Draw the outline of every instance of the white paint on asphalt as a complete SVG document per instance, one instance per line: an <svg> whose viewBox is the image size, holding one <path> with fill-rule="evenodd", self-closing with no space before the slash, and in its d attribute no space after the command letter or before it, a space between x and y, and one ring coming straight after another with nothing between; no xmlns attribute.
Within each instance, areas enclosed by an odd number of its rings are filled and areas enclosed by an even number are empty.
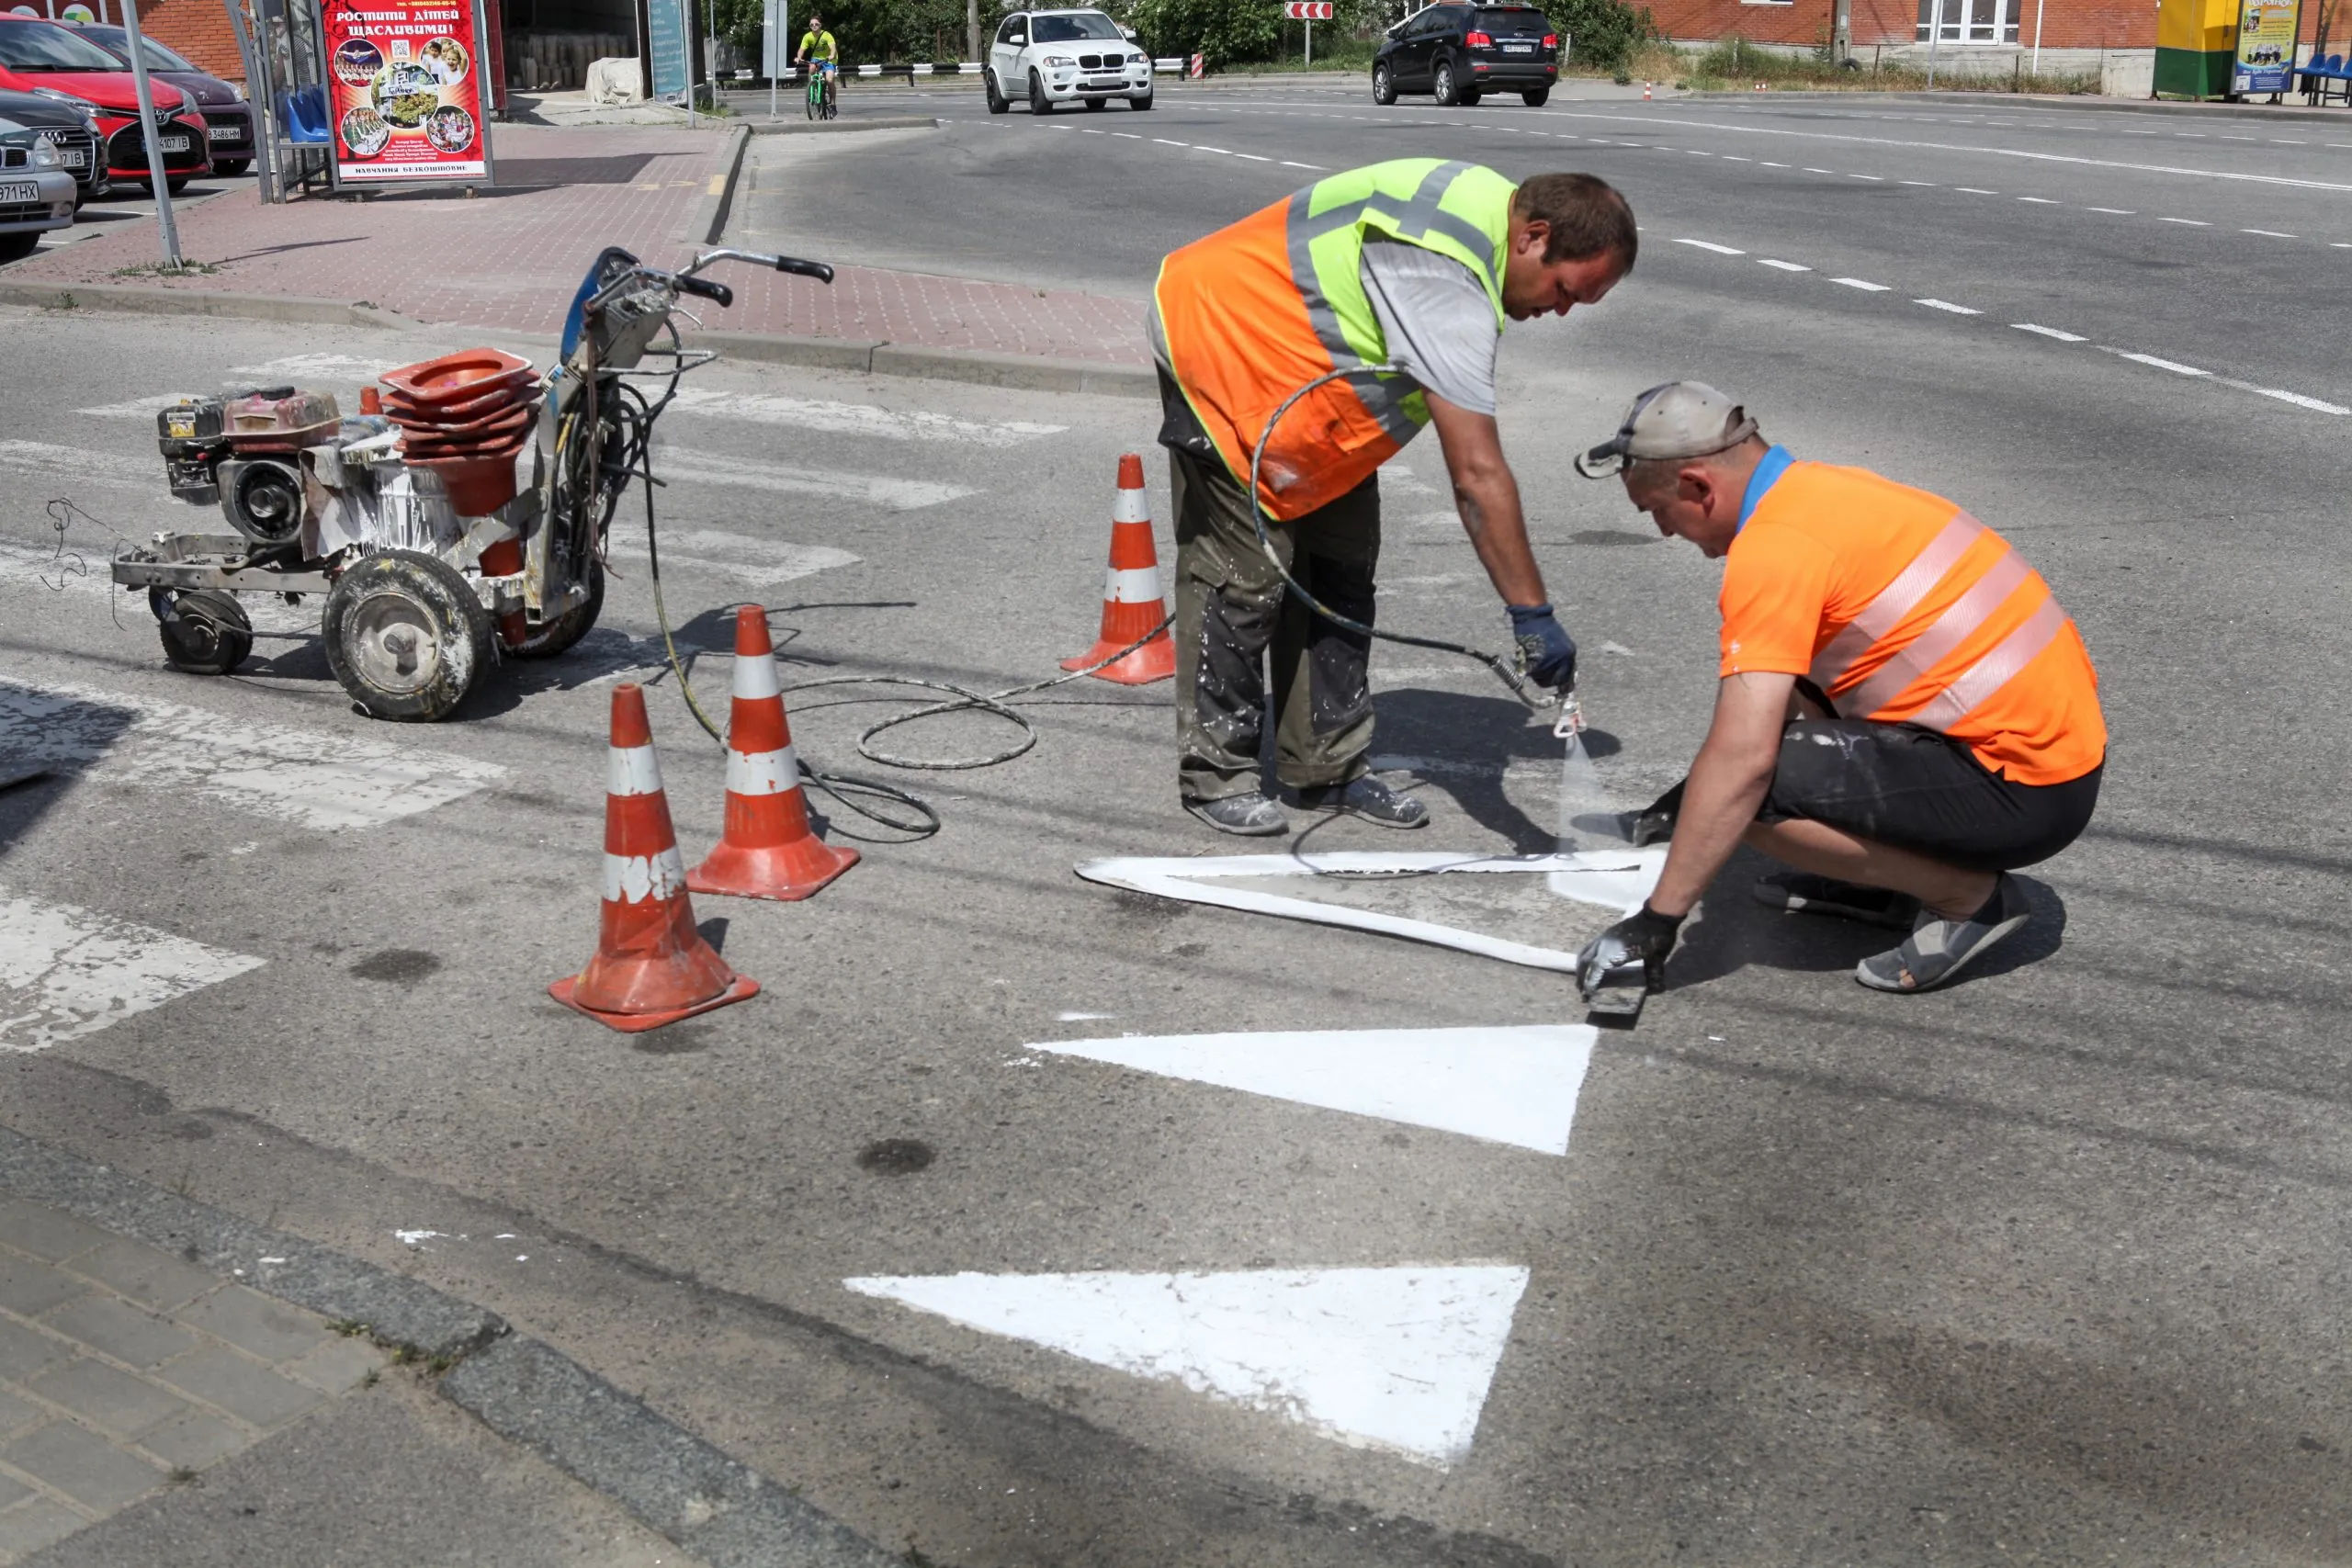
<svg viewBox="0 0 2352 1568"><path fill-rule="evenodd" d="M1066 430L1066 426L1025 422L976 421L923 411L900 411L831 400L683 387L671 404L671 412L897 441L930 441L999 448L1012 447Z"/></svg>
<svg viewBox="0 0 2352 1568"><path fill-rule="evenodd" d="M762 490L775 492L820 495L858 502L895 512L918 510L980 493L968 487L901 478L797 468L763 460L752 462L707 452L658 447L655 465L657 476L664 479Z"/></svg>
<svg viewBox="0 0 2352 1568"><path fill-rule="evenodd" d="M1840 276L1828 279L1835 284L1868 292L1882 292L1888 291L1890 286L1853 277Z"/></svg>
<svg viewBox="0 0 2352 1568"><path fill-rule="evenodd" d="M853 1278L842 1281L850 1291L902 1303L981 1332L1020 1339L1137 1376L1161 1380L1289 1420L1349 1445L1383 1450L1444 1470L1466 1457L1529 1271L1521 1266L1475 1264L1452 1266L1274 1269L1224 1273L1102 1273Z"/></svg>
<svg viewBox="0 0 2352 1568"><path fill-rule="evenodd" d="M2153 355L2138 353L2117 351L2121 358L2188 377L2201 378L2210 377L2211 372Z"/></svg>
<svg viewBox="0 0 2352 1568"><path fill-rule="evenodd" d="M770 586L860 562L860 557L836 547L803 545L712 529L665 528L659 534L662 564L665 571L676 567L701 570L759 586ZM608 541L608 554L625 558L645 558L650 555L642 539L615 532Z"/></svg>
<svg viewBox="0 0 2352 1568"><path fill-rule="evenodd" d="M1771 258L1758 258L1758 265L1792 273L1805 273L1813 270L1809 265Z"/></svg>
<svg viewBox="0 0 2352 1568"><path fill-rule="evenodd" d="M2048 198L2027 196L2015 198L2022 203L2051 205L2063 205L2054 198Z"/></svg>
<svg viewBox="0 0 2352 1568"><path fill-rule="evenodd" d="M285 356L257 364L227 367L233 374L269 377L275 378L313 379L342 378L362 383L371 382L389 371L402 368L413 361L358 356L330 353L313 353ZM344 411L346 414L356 413L356 408Z"/></svg>
<svg viewBox="0 0 2352 1568"><path fill-rule="evenodd" d="M2208 227L2212 225L2205 221L2175 217L2158 217L2158 221L2186 226Z"/></svg>
<svg viewBox="0 0 2352 1568"><path fill-rule="evenodd" d="M65 481L92 484L112 489L135 489L146 494L168 496L160 456L152 460L90 449L28 440L0 439L0 468L46 474Z"/></svg>
<svg viewBox="0 0 2352 1568"><path fill-rule="evenodd" d="M119 418L145 421L152 420L154 414L183 400L183 394L162 394L131 399L119 402L79 409L73 412L80 415L107 418Z"/></svg>
<svg viewBox="0 0 2352 1568"><path fill-rule="evenodd" d="M1930 297L1916 299L1914 302L1922 306L1955 314L1972 316L1983 314L1980 310Z"/></svg>
<svg viewBox="0 0 2352 1568"><path fill-rule="evenodd" d="M1678 238L1673 243L1724 255L1737 256L1747 254L1745 251L1708 241L1691 238Z"/></svg>
<svg viewBox="0 0 2352 1568"><path fill-rule="evenodd" d="M74 906L48 903L0 888L0 1050L29 1054L91 1032L262 965L266 960L223 950Z"/></svg>
<svg viewBox="0 0 2352 1568"><path fill-rule="evenodd" d="M196 797L223 807L321 831L369 827L431 809L477 792L506 775L502 765L371 739L325 734L241 719L216 711L132 695L68 686L35 687L0 680L0 750L26 761L80 770L91 781L160 792L168 799Z"/></svg>
<svg viewBox="0 0 2352 1568"><path fill-rule="evenodd" d="M1035 1042L1024 1049L1108 1063L1136 1070L1386 1121L1408 1123L1558 1156L1567 1152L1577 1097L1597 1035L1586 1025L1529 1025L1504 1027L1248 1032Z"/></svg>
<svg viewBox="0 0 2352 1568"><path fill-rule="evenodd" d="M2033 323L2012 323L2013 329L2068 343L2077 343L2087 341L2083 336L2060 330Z"/></svg>
<svg viewBox="0 0 2352 1568"><path fill-rule="evenodd" d="M2233 388L2288 403L2312 412L2337 416L2352 415L2352 409L2287 390L2269 388L2229 378L2216 377L2217 381Z"/></svg>
<svg viewBox="0 0 2352 1568"><path fill-rule="evenodd" d="M1997 191L1977 187L1956 187L1954 189L1959 192L1966 194L1976 194L1990 195L1998 194Z"/></svg>
<svg viewBox="0 0 2352 1568"><path fill-rule="evenodd" d="M2299 237L2295 234L2253 228L2244 228L2239 231L2246 234L2291 240Z"/></svg>
<svg viewBox="0 0 2352 1568"><path fill-rule="evenodd" d="M2102 207L2089 207L2086 210L2104 214L2128 216L2136 215L2135 209L2123 209Z"/></svg>

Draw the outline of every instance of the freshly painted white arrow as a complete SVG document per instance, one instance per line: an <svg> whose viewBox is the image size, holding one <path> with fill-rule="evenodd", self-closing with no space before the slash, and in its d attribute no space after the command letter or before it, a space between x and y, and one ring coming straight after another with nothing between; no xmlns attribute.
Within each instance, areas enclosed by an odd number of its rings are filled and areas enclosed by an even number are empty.
<svg viewBox="0 0 2352 1568"><path fill-rule="evenodd" d="M1165 1274L1105 1273L853 1278L843 1282L852 1292L897 1301L983 1332L1017 1338L1140 1376L1178 1382L1193 1390L1289 1418L1330 1438L1446 1469L1467 1454L1529 1271L1514 1265L1462 1265Z"/></svg>
<svg viewBox="0 0 2352 1568"><path fill-rule="evenodd" d="M1441 1130L1558 1155L1566 1153L1577 1097L1598 1033L1587 1025L1537 1025L1487 1028L1392 1029L1328 1032L1233 1033L1036 1042L1027 1049L1080 1057L1329 1109Z"/></svg>

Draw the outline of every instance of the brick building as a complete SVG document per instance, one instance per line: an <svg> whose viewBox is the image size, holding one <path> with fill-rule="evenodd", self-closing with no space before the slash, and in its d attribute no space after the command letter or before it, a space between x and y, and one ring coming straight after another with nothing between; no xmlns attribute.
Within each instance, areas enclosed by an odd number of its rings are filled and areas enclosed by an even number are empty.
<svg viewBox="0 0 2352 1568"><path fill-rule="evenodd" d="M2006 72L2009 54L2020 50L2059 51L2062 61L2120 51L2153 51L2156 41L2156 7L2153 0L1941 0L1942 31L1938 51L1950 59L1955 51L1989 50ZM1830 35L1833 0L1647 0L1656 22L1667 37L1679 42L1712 41L1737 35L1755 42L1809 48L1826 44ZM1867 59L1875 50L1890 60L1927 51L1935 0L1850 0L1851 43L1857 53ZM2317 38L2320 0L2305 0L2301 34L2306 43ZM2345 28L2335 28L2340 45Z"/></svg>
<svg viewBox="0 0 2352 1568"><path fill-rule="evenodd" d="M242 82L244 74L240 53L224 0L140 0L139 12L142 31L174 50L208 73L232 82ZM0 9L25 10L62 21L70 6L90 13L95 19L119 26L123 21L119 0L6 0Z"/></svg>

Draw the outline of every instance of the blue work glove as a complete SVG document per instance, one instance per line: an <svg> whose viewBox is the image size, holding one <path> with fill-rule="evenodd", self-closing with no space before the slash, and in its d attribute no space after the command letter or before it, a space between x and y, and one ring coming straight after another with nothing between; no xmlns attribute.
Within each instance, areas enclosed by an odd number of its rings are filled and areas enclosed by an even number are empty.
<svg viewBox="0 0 2352 1568"><path fill-rule="evenodd" d="M1664 989L1664 965L1677 941L1684 917L1669 917L1655 912L1645 903L1638 911L1607 929L1577 954L1576 976L1579 993L1589 1003L1602 986L1602 976L1610 971L1639 963L1643 968L1645 991L1654 993Z"/></svg>
<svg viewBox="0 0 2352 1568"><path fill-rule="evenodd" d="M1525 676L1542 686L1565 693L1575 686L1577 650L1575 643L1557 620L1549 603L1531 606L1507 605L1521 668Z"/></svg>

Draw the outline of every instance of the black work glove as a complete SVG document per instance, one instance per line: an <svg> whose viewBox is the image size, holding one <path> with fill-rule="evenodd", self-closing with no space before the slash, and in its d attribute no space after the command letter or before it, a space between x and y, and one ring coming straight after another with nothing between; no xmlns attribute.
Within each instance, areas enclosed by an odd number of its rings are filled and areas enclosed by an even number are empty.
<svg viewBox="0 0 2352 1568"><path fill-rule="evenodd" d="M1521 671L1532 682L1555 691L1565 692L1575 687L1577 646L1557 620L1549 603L1531 606L1507 605Z"/></svg>
<svg viewBox="0 0 2352 1568"><path fill-rule="evenodd" d="M1589 1003L1607 971L1638 961L1644 966L1646 990L1653 993L1664 990L1664 963L1676 943L1684 917L1669 917L1654 911L1645 903L1640 910L1609 928L1582 949L1577 957L1577 981L1581 997Z"/></svg>
<svg viewBox="0 0 2352 1568"><path fill-rule="evenodd" d="M1688 779L1679 782L1634 817L1629 837L1633 845L1638 847L1670 840L1679 817Z"/></svg>

